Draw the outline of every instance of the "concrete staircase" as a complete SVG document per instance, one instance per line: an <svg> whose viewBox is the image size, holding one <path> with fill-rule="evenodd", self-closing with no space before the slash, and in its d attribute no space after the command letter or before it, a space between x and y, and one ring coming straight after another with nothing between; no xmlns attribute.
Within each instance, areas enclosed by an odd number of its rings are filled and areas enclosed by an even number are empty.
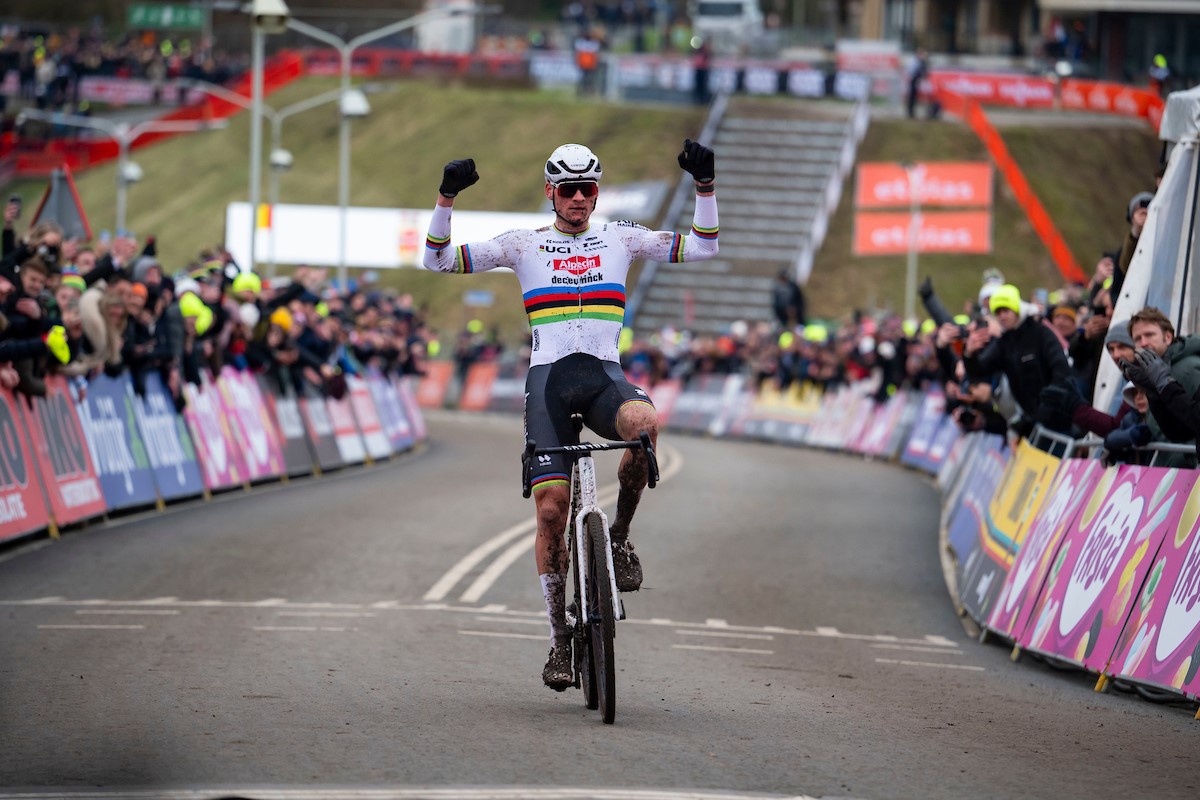
<svg viewBox="0 0 1200 800"><path fill-rule="evenodd" d="M772 321L771 291L775 276L785 268L802 280L807 279L806 253L809 262L823 235L832 182L839 191L848 142L856 141L852 119L854 106L734 98L715 111L702 141L712 141L717 155L717 192L720 220L720 252L716 260L677 264L646 264L631 302L633 327L640 336L656 332L665 326L684 327L698 334L719 334L735 321ZM689 180L682 183L662 228L686 231L693 215L694 194Z"/></svg>

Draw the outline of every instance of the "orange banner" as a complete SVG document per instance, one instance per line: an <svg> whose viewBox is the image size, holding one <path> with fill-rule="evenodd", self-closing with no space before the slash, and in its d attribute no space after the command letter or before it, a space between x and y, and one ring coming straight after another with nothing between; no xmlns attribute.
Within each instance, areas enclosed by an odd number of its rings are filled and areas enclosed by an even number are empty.
<svg viewBox="0 0 1200 800"><path fill-rule="evenodd" d="M428 361L423 366L425 374L421 379L417 389L416 398L420 407L427 408L443 408L449 386L454 373L454 364L447 361Z"/></svg>
<svg viewBox="0 0 1200 800"><path fill-rule="evenodd" d="M471 365L468 370L459 403L459 410L476 411L483 411L487 409L491 397L492 387L496 380L499 371L497 362L482 362Z"/></svg>
<svg viewBox="0 0 1200 800"><path fill-rule="evenodd" d="M912 178L917 186L917 197L919 204L924 206L991 207L993 194L993 170L988 162L921 162L914 165ZM857 172L856 189L856 205L860 208L885 208L911 205L909 172L899 163L875 162L859 164Z"/></svg>
<svg viewBox="0 0 1200 800"><path fill-rule="evenodd" d="M918 253L988 254L992 252L991 216L988 211L939 212L920 213L920 225L918 233ZM855 219L853 255L860 256L906 254L909 249L909 230L911 215L906 212L857 212Z"/></svg>

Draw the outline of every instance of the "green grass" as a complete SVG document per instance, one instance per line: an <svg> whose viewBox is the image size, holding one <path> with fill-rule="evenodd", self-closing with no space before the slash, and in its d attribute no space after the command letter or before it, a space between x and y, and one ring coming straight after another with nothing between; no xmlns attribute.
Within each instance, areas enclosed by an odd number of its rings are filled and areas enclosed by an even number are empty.
<svg viewBox="0 0 1200 800"><path fill-rule="evenodd" d="M607 183L652 179L677 180L677 143L701 129L706 111L689 107L618 106L578 100L570 93L397 81L391 91L371 95L372 116L353 125L351 204L363 206L431 208L444 163L452 158L475 157L482 179L458 201L463 210L536 211L543 201L540 173L545 156L564 141L583 141L603 156ZM1127 199L1150 184L1159 146L1151 133L1125 128L1095 129L1003 128L1006 143L1087 273L1101 251L1121 244ZM226 204L246 199L248 114L234 116L226 129L185 136L134 152L147 177L129 190L128 225L140 235L157 234L160 256L169 270L182 269L201 249L222 241ZM920 275L932 275L941 296L954 309L978 291L982 270L996 265L1028 295L1037 287L1057 288L1063 281L998 174L992 256L926 256L919 261ZM853 184L850 180L815 265L808 289L810 307L817 316L842 317L855 308L885 307L902 310L905 257L856 258L851 255ZM411 293L447 338L469 318L461 297L469 289L491 289L497 298L494 306L469 312L500 331L506 343L517 345L527 330L516 281L511 274L452 276L407 269L381 271L383 283ZM291 117L284 124L283 145L295 155L295 166L281 181L282 203L337 204L338 123L332 105ZM860 149L859 161L986 160L984 148L970 131L956 123L874 121ZM113 227L115 165L109 164L76 176L80 194L95 231ZM277 109L335 87L335 79L305 78L268 97ZM17 186L31 208L45 184Z"/></svg>
<svg viewBox="0 0 1200 800"><path fill-rule="evenodd" d="M1101 252L1119 247L1124 239L1126 203L1135 194L1151 186L1160 144L1150 132L1122 127L1091 129L1039 127L1004 127L1000 131L1005 143L1086 274L1090 275ZM1055 290L1065 282L1001 176L997 171L993 224L994 253L976 256L930 255L918 259L919 277L932 276L940 297L953 312L978 294L983 270L996 266L1028 297L1039 287ZM882 307L902 312L907 257L856 257L851 254L853 227L853 177L844 185L842 200L814 266L808 289L810 307L818 316L841 317L856 308ZM950 122L891 120L873 122L860 148L858 162L932 160L987 160L986 149L969 128Z"/></svg>

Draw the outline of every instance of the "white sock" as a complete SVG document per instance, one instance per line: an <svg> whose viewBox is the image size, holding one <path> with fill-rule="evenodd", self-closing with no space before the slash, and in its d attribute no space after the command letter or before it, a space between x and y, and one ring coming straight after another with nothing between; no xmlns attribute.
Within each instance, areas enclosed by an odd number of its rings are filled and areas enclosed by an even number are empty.
<svg viewBox="0 0 1200 800"><path fill-rule="evenodd" d="M552 645L570 637L570 630L567 625L565 615L565 595L566 575L559 573L552 573L539 575L551 627L551 641Z"/></svg>

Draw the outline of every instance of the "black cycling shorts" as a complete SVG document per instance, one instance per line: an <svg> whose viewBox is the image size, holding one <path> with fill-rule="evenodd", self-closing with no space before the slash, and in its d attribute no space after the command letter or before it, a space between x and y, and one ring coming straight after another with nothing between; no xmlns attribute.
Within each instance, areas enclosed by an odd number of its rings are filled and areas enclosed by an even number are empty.
<svg viewBox="0 0 1200 800"><path fill-rule="evenodd" d="M579 443L570 418L573 413L581 413L585 425L600 436L610 440L620 440L615 426L619 409L627 403L638 401L654 407L646 392L627 381L620 365L588 354L575 353L550 364L531 367L527 375L525 406L525 439L533 439L539 448ZM537 456L530 483L535 491L552 485L570 485L570 463L564 455Z"/></svg>

